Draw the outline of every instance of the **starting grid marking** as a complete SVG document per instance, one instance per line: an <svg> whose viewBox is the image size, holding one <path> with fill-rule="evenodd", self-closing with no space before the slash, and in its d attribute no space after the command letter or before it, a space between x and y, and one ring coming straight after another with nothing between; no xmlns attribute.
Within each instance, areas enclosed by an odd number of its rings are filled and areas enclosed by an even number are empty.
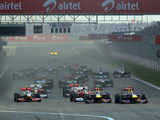
<svg viewBox="0 0 160 120"><path fill-rule="evenodd" d="M5 67L3 70L0 74L0 80L2 78L8 69L10 67L6 66Z"/></svg>
<svg viewBox="0 0 160 120"><path fill-rule="evenodd" d="M16 46L4 46L3 48L6 54L6 56L15 56L16 54Z"/></svg>
<svg viewBox="0 0 160 120"><path fill-rule="evenodd" d="M36 115L34 114L45 115L58 115L65 116L80 117L86 117L97 118L101 118L107 120L116 120L112 118L107 116L95 115L90 115L76 114L62 113L57 113L43 112L31 112L17 111L2 111L1 109L0 113L12 113L27 114L32 114Z"/></svg>

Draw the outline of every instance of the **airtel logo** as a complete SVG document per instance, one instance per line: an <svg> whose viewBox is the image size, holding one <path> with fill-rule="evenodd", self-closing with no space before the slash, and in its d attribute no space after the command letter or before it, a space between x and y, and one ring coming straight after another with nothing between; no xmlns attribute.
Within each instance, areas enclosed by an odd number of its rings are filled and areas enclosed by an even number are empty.
<svg viewBox="0 0 160 120"><path fill-rule="evenodd" d="M135 0L131 2L132 1L118 0L120 1L116 0L118 1L114 0L104 0L104 1L101 5L104 9L104 11L108 12L114 9L115 10L119 11L119 10L123 11L123 10L127 11L125 10L130 11L140 10L139 3L139 1L137 0Z"/></svg>
<svg viewBox="0 0 160 120"><path fill-rule="evenodd" d="M111 11L113 9L115 5L115 1L113 0L106 0L102 3L102 7L106 9L103 10L107 11ZM110 4L112 4L112 6L110 7L107 6Z"/></svg>
<svg viewBox="0 0 160 120"><path fill-rule="evenodd" d="M61 2L57 2L56 0L46 0L43 5L44 8L46 8L46 12L51 12L55 9L60 10L81 10L81 4L78 0L78 2L66 1L65 0Z"/></svg>
<svg viewBox="0 0 160 120"><path fill-rule="evenodd" d="M46 8L46 12L49 12L56 8L57 4L56 0L47 0L43 5L44 8Z"/></svg>

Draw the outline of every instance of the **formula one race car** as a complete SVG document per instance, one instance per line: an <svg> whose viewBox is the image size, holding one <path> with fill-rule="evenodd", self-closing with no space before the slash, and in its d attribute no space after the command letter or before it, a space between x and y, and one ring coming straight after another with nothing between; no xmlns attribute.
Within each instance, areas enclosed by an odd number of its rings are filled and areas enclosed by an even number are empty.
<svg viewBox="0 0 160 120"><path fill-rule="evenodd" d="M94 81L95 87L98 85L100 85L102 88L107 87L113 87L113 80L109 79L99 79Z"/></svg>
<svg viewBox="0 0 160 120"><path fill-rule="evenodd" d="M90 92L88 88L89 87L84 85L82 86L72 87L70 93L70 101L73 102L84 102L84 98L86 94L90 94Z"/></svg>
<svg viewBox="0 0 160 120"><path fill-rule="evenodd" d="M125 104L129 104L140 103L144 104L148 103L148 102L147 98L145 94L142 94L136 93L135 88L129 87L122 89L120 94L116 94L115 97L115 103Z"/></svg>
<svg viewBox="0 0 160 120"><path fill-rule="evenodd" d="M131 76L131 72L126 72L124 68L119 69L121 70L117 70L113 72L113 77L118 78L130 78Z"/></svg>
<svg viewBox="0 0 160 120"><path fill-rule="evenodd" d="M105 72L99 71L98 73L94 73L94 78L97 79L108 79L109 77L109 72Z"/></svg>
<svg viewBox="0 0 160 120"><path fill-rule="evenodd" d="M49 55L53 55L58 56L59 54L59 52L57 50L53 49L49 52Z"/></svg>
<svg viewBox="0 0 160 120"><path fill-rule="evenodd" d="M14 102L41 102L41 98L39 94L34 94L29 97L25 95L23 96L24 95L21 96L20 94L16 93L14 95Z"/></svg>
<svg viewBox="0 0 160 120"><path fill-rule="evenodd" d="M97 91L92 94L85 95L85 102L86 104L97 103L111 103L112 102L111 95L110 94L106 92Z"/></svg>
<svg viewBox="0 0 160 120"><path fill-rule="evenodd" d="M95 79L95 83L105 83L104 81L106 81L106 83L110 83L112 84L112 80L110 78L109 72L97 71L99 72L95 72L93 75L93 79ZM104 85L105 85L106 84L104 84Z"/></svg>
<svg viewBox="0 0 160 120"><path fill-rule="evenodd" d="M98 90L95 91L91 90L82 90L80 91L75 93L75 92L70 95L70 101L79 102L85 102L86 104L95 103L111 103L112 99L111 101L111 97L110 94L106 92L101 92L100 90L96 91Z"/></svg>
<svg viewBox="0 0 160 120"><path fill-rule="evenodd" d="M14 102L41 102L41 98L39 94L35 94L31 92L31 88L21 88L22 92L23 90L23 95L21 95L17 93L14 94Z"/></svg>
<svg viewBox="0 0 160 120"><path fill-rule="evenodd" d="M71 93L70 96L70 101L73 102L84 102L84 99L85 93L82 91L78 92L75 92L77 93L73 92Z"/></svg>
<svg viewBox="0 0 160 120"><path fill-rule="evenodd" d="M84 74L88 74L87 75L92 73L92 70L90 68L89 69L87 65L80 65L79 70L80 72L81 70Z"/></svg>
<svg viewBox="0 0 160 120"><path fill-rule="evenodd" d="M60 80L59 83L59 87L61 88L65 88L63 87L69 86L74 84L78 84L79 83L75 80Z"/></svg>
<svg viewBox="0 0 160 120"><path fill-rule="evenodd" d="M37 82L36 80L34 84L37 84L42 86L43 88L48 89L52 89L54 84L53 80L38 80Z"/></svg>

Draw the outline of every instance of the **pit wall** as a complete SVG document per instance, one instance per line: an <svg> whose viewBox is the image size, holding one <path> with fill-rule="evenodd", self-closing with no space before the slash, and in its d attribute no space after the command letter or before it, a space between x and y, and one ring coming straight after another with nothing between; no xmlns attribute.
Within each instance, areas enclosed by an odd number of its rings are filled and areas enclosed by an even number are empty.
<svg viewBox="0 0 160 120"><path fill-rule="evenodd" d="M25 30L26 28L26 35L33 35L34 33L34 24L27 24L24 26L26 26ZM50 34L51 32L51 26L50 28L49 24L43 24L42 27L42 31L43 29L42 33L45 34Z"/></svg>

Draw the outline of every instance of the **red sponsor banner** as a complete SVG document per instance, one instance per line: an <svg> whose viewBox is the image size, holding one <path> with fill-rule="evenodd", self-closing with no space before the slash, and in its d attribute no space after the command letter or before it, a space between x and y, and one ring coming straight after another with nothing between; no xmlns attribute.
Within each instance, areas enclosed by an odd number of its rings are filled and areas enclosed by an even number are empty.
<svg viewBox="0 0 160 120"><path fill-rule="evenodd" d="M91 39L87 36L79 36L79 40L82 41L94 41Z"/></svg>
<svg viewBox="0 0 160 120"><path fill-rule="evenodd" d="M97 36L93 35L94 36L88 35L90 36L81 36L80 35L79 40L86 41L94 41L98 40L107 39L107 36L102 38L101 36Z"/></svg>
<svg viewBox="0 0 160 120"><path fill-rule="evenodd" d="M0 14L160 14L160 9L159 4L160 6L160 0L0 0Z"/></svg>
<svg viewBox="0 0 160 120"><path fill-rule="evenodd" d="M160 45L160 35L156 35L155 38L155 45Z"/></svg>
<svg viewBox="0 0 160 120"><path fill-rule="evenodd" d="M10 37L8 38L8 42L67 42L69 39L68 35L47 35L40 34L36 35L30 35L22 37L21 36L15 37Z"/></svg>
<svg viewBox="0 0 160 120"><path fill-rule="evenodd" d="M91 39L95 40L99 40L106 39L108 35L109 34L88 34L88 37Z"/></svg>
<svg viewBox="0 0 160 120"><path fill-rule="evenodd" d="M128 42L141 41L142 40L142 36L140 35L108 35L108 39L114 42Z"/></svg>

